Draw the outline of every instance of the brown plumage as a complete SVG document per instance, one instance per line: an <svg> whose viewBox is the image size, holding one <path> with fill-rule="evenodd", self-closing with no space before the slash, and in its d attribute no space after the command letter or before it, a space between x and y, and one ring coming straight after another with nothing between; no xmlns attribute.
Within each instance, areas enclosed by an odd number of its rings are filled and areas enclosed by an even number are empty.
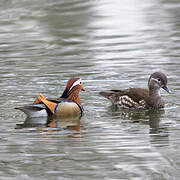
<svg viewBox="0 0 180 180"><path fill-rule="evenodd" d="M14 109L18 109L22 111L26 114L31 117L49 116L53 116L52 115L65 117L66 116L73 116L82 115L83 111L83 109L80 97L80 91L84 91L83 85L81 79L79 78L73 78L68 81L65 89L61 97L57 99L47 99L41 94L36 98L33 104L22 106L24 107L17 107Z"/></svg>
<svg viewBox="0 0 180 180"><path fill-rule="evenodd" d="M150 77L148 81L148 89L138 88L131 88L124 90L113 90L100 92L100 94L110 100L114 104L118 106L116 107L123 108L163 108L164 106L164 102L161 98L160 92L160 88L162 88L168 92L169 92L169 89L167 87L167 77L161 72L154 72Z"/></svg>

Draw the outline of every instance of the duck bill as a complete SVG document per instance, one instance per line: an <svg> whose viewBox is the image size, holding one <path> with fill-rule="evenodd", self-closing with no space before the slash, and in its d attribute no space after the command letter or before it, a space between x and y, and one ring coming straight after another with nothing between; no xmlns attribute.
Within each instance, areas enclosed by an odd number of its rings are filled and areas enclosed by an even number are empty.
<svg viewBox="0 0 180 180"><path fill-rule="evenodd" d="M167 92L170 93L172 91L169 90L167 86L163 86L162 88Z"/></svg>
<svg viewBox="0 0 180 180"><path fill-rule="evenodd" d="M85 90L82 86L81 91L85 91Z"/></svg>
<svg viewBox="0 0 180 180"><path fill-rule="evenodd" d="M81 91L85 91L84 86L83 88L83 83L81 83L80 86Z"/></svg>

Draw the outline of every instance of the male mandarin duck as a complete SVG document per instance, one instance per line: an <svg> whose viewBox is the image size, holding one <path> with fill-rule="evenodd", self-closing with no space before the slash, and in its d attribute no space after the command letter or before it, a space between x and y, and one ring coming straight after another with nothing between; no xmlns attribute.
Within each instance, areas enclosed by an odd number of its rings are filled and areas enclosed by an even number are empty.
<svg viewBox="0 0 180 180"><path fill-rule="evenodd" d="M111 100L112 104L116 105L119 108L127 108L144 109L155 108L153 109L163 108L165 104L163 100L161 99L160 90L162 88L169 93L171 93L170 92L167 86L167 78L165 74L161 72L156 72L152 74L151 74L148 81L148 89L138 88L131 88L124 90L113 90L100 92L100 96L101 95Z"/></svg>
<svg viewBox="0 0 180 180"><path fill-rule="evenodd" d="M83 84L81 79L79 78L73 78L68 81L65 89L63 93L60 98L56 99L47 99L41 94L36 98L33 104L26 105L21 107L17 107L14 109L18 109L24 112L27 116L32 117L52 116L54 115L57 116L64 117L73 116L77 116L77 115L81 116L83 112L83 108L80 97L80 91L85 91L84 87L83 89Z"/></svg>

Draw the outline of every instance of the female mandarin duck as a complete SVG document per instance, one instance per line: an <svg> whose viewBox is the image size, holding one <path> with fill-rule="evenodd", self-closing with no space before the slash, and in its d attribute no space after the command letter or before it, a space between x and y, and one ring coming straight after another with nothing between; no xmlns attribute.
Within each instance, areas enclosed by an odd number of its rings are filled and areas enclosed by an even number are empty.
<svg viewBox="0 0 180 180"><path fill-rule="evenodd" d="M166 75L161 72L156 72L152 74L151 75L148 81L148 89L136 88L131 88L124 90L113 90L102 92L99 94L109 99L114 104L118 107L121 108L139 108L137 109L144 108L153 108L157 109L159 108L163 108L165 103L164 102L161 98L160 91L161 87L162 88L169 93L171 93L170 92L167 86L167 79Z"/></svg>
<svg viewBox="0 0 180 180"><path fill-rule="evenodd" d="M24 107L17 107L14 109L18 109L22 111L30 117L34 117L51 116L53 115L62 117L75 116L81 116L83 112L83 108L80 97L80 91L85 91L83 87L82 80L79 78L73 78L68 81L65 89L61 97L57 99L47 99L41 94L36 98L33 104L22 106Z"/></svg>

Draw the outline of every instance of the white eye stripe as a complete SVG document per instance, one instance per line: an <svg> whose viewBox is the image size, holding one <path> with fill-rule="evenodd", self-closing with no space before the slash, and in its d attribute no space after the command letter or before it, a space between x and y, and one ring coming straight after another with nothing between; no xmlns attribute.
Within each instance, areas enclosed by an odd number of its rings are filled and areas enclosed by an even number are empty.
<svg viewBox="0 0 180 180"><path fill-rule="evenodd" d="M81 83L81 78L79 79L73 83L70 89L69 88L69 92L72 88Z"/></svg>
<svg viewBox="0 0 180 180"><path fill-rule="evenodd" d="M153 80L157 82L159 82L157 79L153 78L150 79Z"/></svg>

